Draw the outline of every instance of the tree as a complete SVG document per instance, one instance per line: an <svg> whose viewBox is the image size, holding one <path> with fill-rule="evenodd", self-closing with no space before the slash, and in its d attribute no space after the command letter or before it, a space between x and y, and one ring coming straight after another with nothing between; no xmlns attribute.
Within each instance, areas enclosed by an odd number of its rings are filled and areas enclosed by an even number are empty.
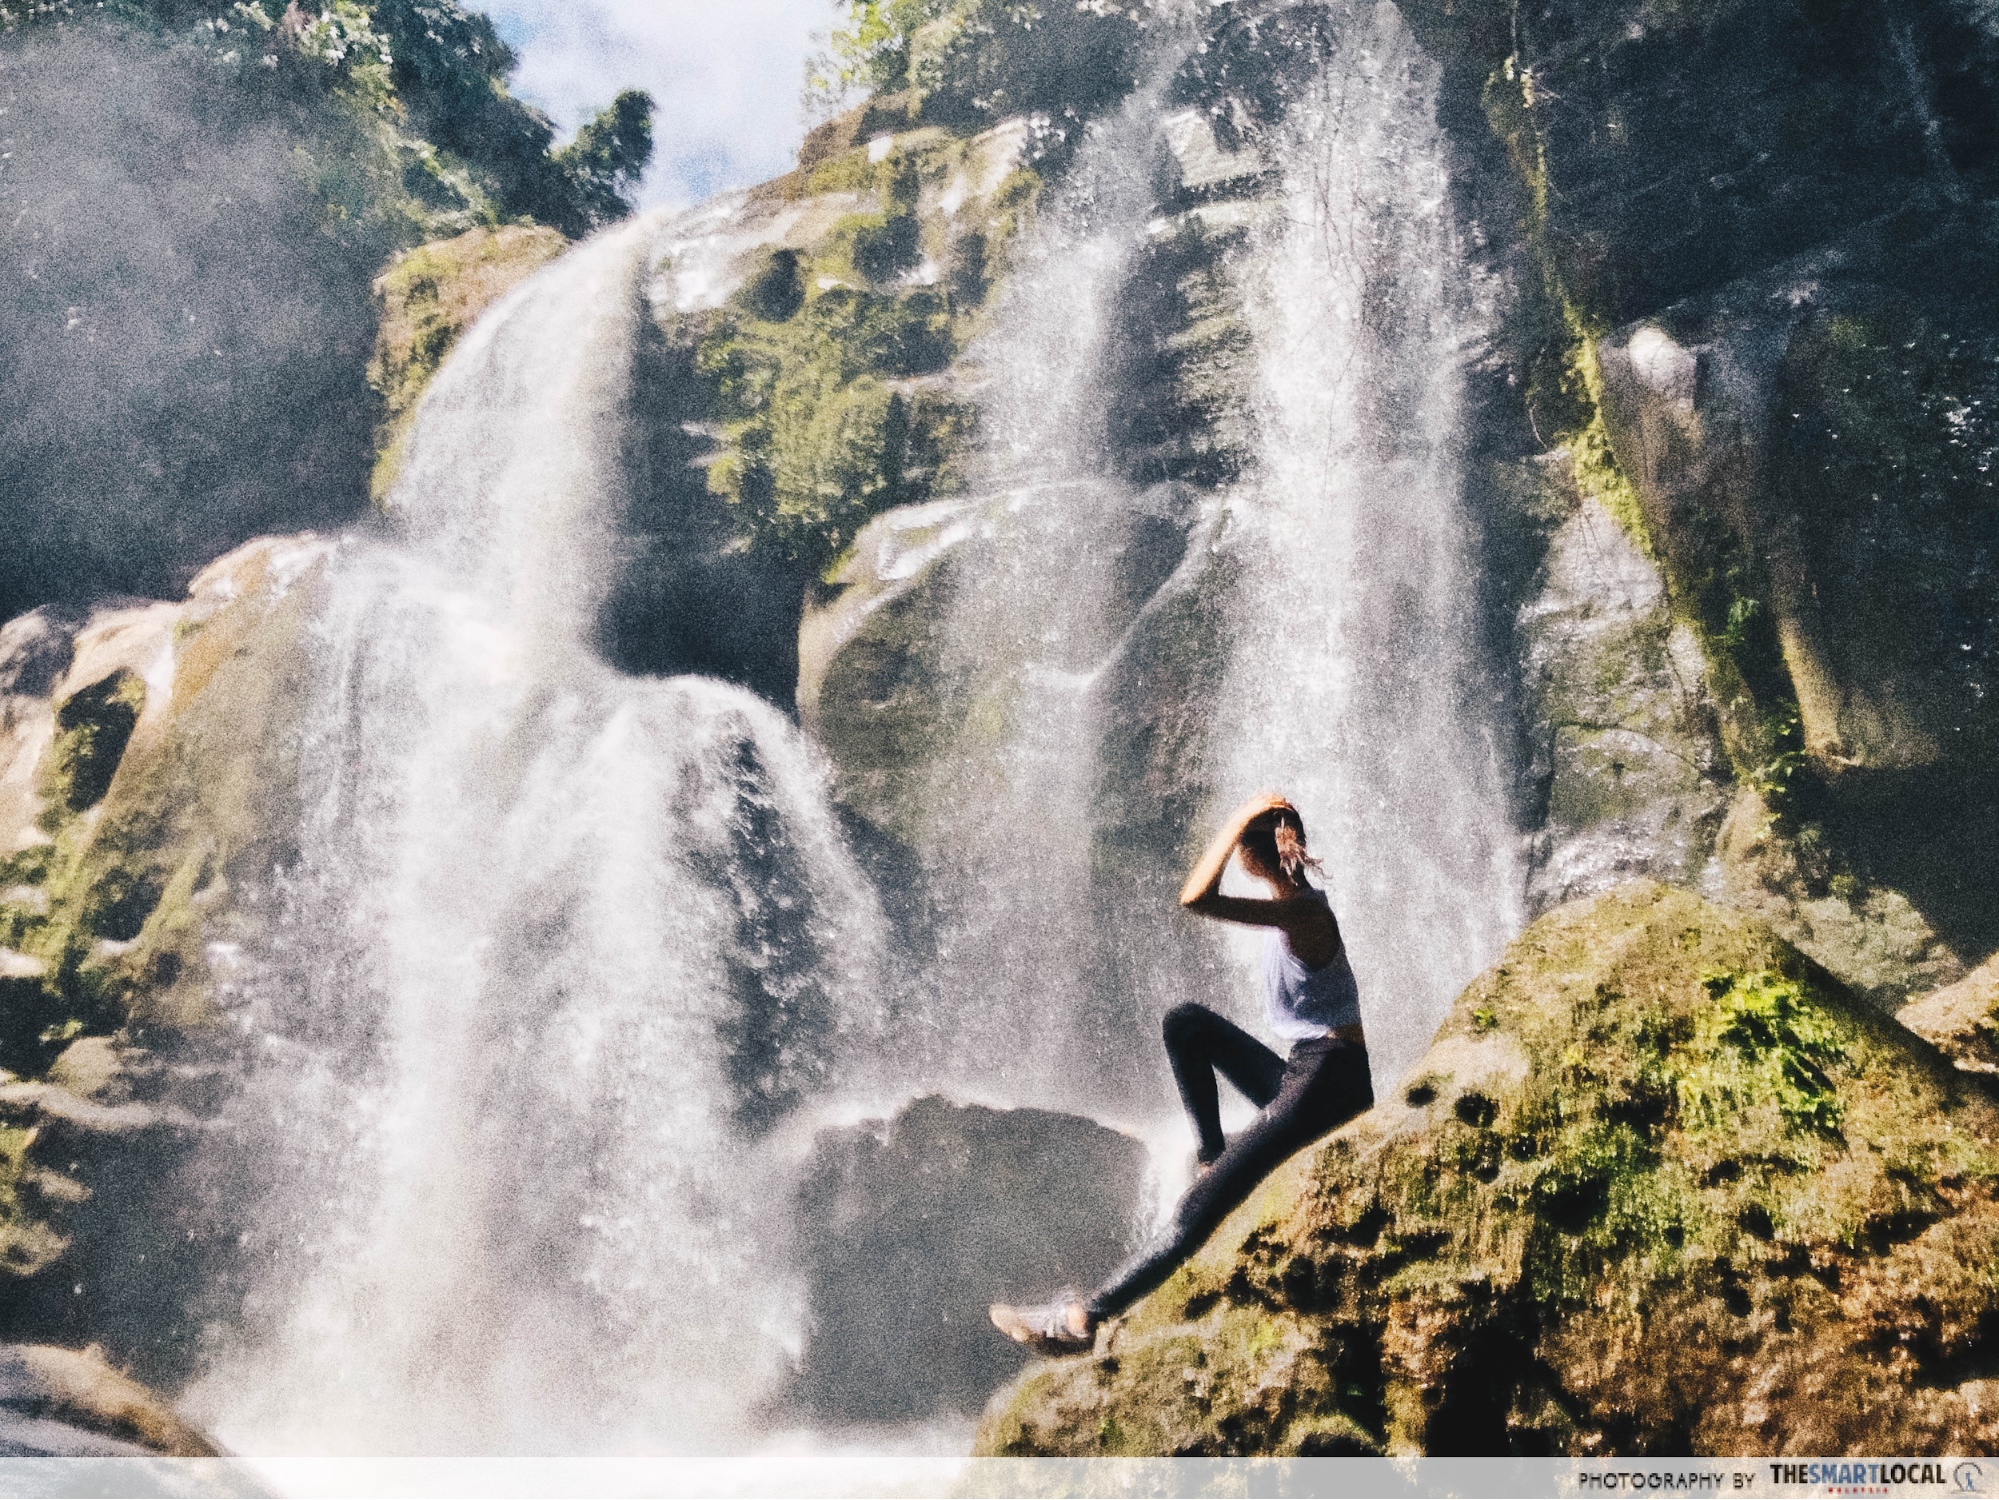
<svg viewBox="0 0 1999 1500"><path fill-rule="evenodd" d="M650 95L640 90L623 90L610 106L579 130L574 141L554 153L553 160L567 182L571 223L557 225L571 234L600 227L632 213L631 198L651 160L654 148L652 121L655 104Z"/></svg>

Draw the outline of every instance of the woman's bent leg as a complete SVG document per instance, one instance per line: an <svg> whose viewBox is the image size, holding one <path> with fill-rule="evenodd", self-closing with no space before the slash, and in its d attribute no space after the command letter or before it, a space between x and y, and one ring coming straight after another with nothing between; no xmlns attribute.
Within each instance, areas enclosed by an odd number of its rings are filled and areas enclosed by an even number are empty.
<svg viewBox="0 0 1999 1500"><path fill-rule="evenodd" d="M1205 1165L1221 1157L1226 1145L1219 1119L1219 1099L1214 1075L1218 1071L1258 1107L1267 1106L1277 1095L1286 1064L1275 1054L1240 1028L1206 1007L1190 1003L1175 1007L1164 1016L1163 1035L1175 1081L1198 1137L1197 1158Z"/></svg>
<svg viewBox="0 0 1999 1500"><path fill-rule="evenodd" d="M1370 1106L1373 1101L1365 1048L1350 1042L1300 1043L1284 1070L1276 1098L1182 1197L1167 1228L1088 1300L1092 1322L1114 1316L1159 1286L1267 1176L1287 1158Z"/></svg>

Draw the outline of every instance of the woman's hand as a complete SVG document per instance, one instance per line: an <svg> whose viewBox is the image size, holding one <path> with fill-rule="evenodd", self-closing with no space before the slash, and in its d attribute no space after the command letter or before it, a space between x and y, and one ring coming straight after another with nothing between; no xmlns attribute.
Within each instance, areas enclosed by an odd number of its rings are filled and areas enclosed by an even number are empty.
<svg viewBox="0 0 1999 1500"><path fill-rule="evenodd" d="M1301 884L1296 896L1284 899L1222 896L1219 890L1224 871L1246 832L1275 813L1297 811L1292 803L1279 793L1263 792L1247 800L1236 809L1192 869L1179 897L1183 908L1211 918L1253 926L1276 927L1284 931L1296 955L1311 969L1333 961L1342 944L1338 925L1324 899L1307 892Z"/></svg>
<svg viewBox="0 0 1999 1500"><path fill-rule="evenodd" d="M1234 827L1237 839L1260 819L1282 811L1297 812L1295 806L1282 794L1274 792L1261 792L1241 804L1231 816L1230 824Z"/></svg>
<svg viewBox="0 0 1999 1500"><path fill-rule="evenodd" d="M1180 896L1182 907L1199 910L1217 896L1224 871L1244 833L1257 821L1282 810L1297 811L1287 798L1275 792L1262 792L1244 802L1234 811L1191 870Z"/></svg>

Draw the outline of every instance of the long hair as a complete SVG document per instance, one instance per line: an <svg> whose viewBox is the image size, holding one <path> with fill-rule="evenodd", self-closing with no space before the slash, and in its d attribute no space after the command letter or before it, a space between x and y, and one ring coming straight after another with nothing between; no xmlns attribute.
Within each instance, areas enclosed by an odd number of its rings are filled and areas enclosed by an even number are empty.
<svg viewBox="0 0 1999 1500"><path fill-rule="evenodd" d="M1301 819L1294 811L1282 810L1276 813L1268 826L1247 829L1240 840L1244 845L1253 847L1266 862L1279 868L1292 879L1302 880L1306 871L1322 874L1323 863L1307 853L1305 831Z"/></svg>

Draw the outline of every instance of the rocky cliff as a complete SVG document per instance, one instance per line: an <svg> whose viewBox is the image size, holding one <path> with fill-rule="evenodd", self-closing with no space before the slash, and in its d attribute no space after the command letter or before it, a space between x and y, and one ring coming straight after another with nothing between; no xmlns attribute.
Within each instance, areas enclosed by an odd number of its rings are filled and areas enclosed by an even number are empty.
<svg viewBox="0 0 1999 1500"><path fill-rule="evenodd" d="M1531 849L1530 900L1544 907L1637 873L1690 883L1763 915L1844 979L1889 1007L1953 978L1992 949L1989 663L1993 640L1995 342L1987 219L1992 38L1970 11L1940 3L1893 16L1854 6L1516 7L1405 5L1405 19L1441 69L1436 112L1451 147L1448 210L1498 299L1498 318L1472 364L1469 490L1482 576L1470 586L1496 675L1508 684L1519 824ZM1196 723L1212 710L1217 648L1199 642L1233 591L1209 528L1255 472L1257 281L1284 203L1284 121L1339 58L1358 11L1307 5L1237 12L1164 69L1154 216L1117 293L1122 326L1106 359L1110 461L1140 482L1170 481L1131 549L1129 676L1103 692L1125 733L1105 789L1140 787L1123 846L1159 849L1212 792ZM1017 504L964 462L912 464L920 503L887 511L835 562L805 611L797 703L835 758L847 804L876 829L922 848L925 793L968 705L952 701L938 630L994 516ZM966 302L947 269L961 234L921 194L908 199L937 251L901 274ZM976 324L938 347L924 391L977 389ZM947 127L900 130L901 102L848 124L886 163ZM870 496L826 545L836 553L867 513L900 497L886 480L841 491Z"/></svg>
<svg viewBox="0 0 1999 1500"><path fill-rule="evenodd" d="M305 536L252 542L200 573L186 602L107 605L79 618L42 610L9 623L0 644L0 1014L0 1263L10 1283L5 1324L12 1334L82 1344L103 1334L152 1376L183 1374L197 1331L192 1310L210 1244L203 1202L179 1169L227 1094L232 1009L241 1003L244 945L268 914L273 877L293 854L298 708L307 670L299 646L329 542Z"/></svg>

